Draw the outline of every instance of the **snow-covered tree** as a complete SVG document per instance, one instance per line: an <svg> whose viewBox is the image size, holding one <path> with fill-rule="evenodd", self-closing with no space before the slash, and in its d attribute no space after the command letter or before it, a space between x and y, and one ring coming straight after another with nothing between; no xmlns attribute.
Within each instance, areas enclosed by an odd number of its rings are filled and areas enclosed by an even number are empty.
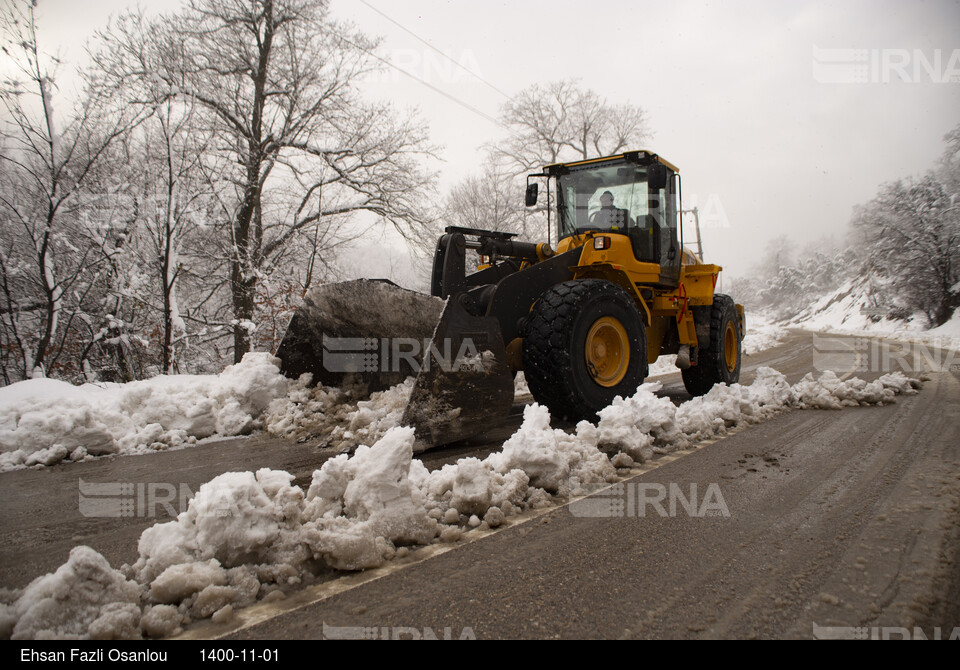
<svg viewBox="0 0 960 670"><path fill-rule="evenodd" d="M3 52L11 68L0 89L3 151L0 155L0 226L4 243L0 253L0 269L4 303L0 315L0 347L4 352L4 380L43 375L59 367L79 367L92 335L88 311L98 296L115 244L109 228L96 218L81 212L108 154L121 137L143 119L138 106L119 106L98 95L96 86L88 79L78 102L65 112L58 105L56 78L60 60L46 53L40 44L35 14L37 2L19 0L6 4L0 13Z"/></svg>
<svg viewBox="0 0 960 670"><path fill-rule="evenodd" d="M489 147L494 160L512 174L522 175L551 163L612 155L622 151L641 148L650 137L645 110L634 104L615 104L591 89L584 89L577 80L563 80L543 84L535 84L525 89L503 106L500 120L510 133L505 139Z"/></svg>
<svg viewBox="0 0 960 670"><path fill-rule="evenodd" d="M223 232L220 251L228 261L228 276L224 278L231 297L234 359L239 360L251 347L258 322L257 307L269 276L280 286L279 274L289 273L323 264L335 248L362 231L352 216L361 212L390 223L407 236L416 236L432 218L423 197L433 178L423 170L422 159L432 154L423 125L413 116L398 113L386 104L367 101L358 94L357 81L372 68L374 43L347 25L331 20L325 0L188 0L184 10L147 23L125 16L103 39L106 63L117 78L144 86L162 86L173 98L192 101L200 111L196 120L217 139L205 152L221 158L207 174L217 200L218 220L211 224Z"/></svg>
<svg viewBox="0 0 960 670"><path fill-rule="evenodd" d="M525 237L526 233L523 203L523 190L512 176L505 173L494 165L490 165L478 175L469 176L450 189L446 202L444 219L448 224L471 228L517 233Z"/></svg>
<svg viewBox="0 0 960 670"><path fill-rule="evenodd" d="M858 211L854 219L854 226L860 230L869 249L870 260L874 268L889 280L891 288L906 305L925 314L932 328L945 323L960 304L960 292L956 289L960 281L960 195L950 192L948 184L935 170L920 178L901 180L884 185L876 198Z"/></svg>

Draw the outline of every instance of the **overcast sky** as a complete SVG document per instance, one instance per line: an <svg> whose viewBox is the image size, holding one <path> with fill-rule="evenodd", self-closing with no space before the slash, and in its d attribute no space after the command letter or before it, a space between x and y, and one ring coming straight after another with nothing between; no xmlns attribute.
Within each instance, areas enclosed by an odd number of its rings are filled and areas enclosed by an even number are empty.
<svg viewBox="0 0 960 670"><path fill-rule="evenodd" d="M800 246L827 235L842 236L854 206L872 198L881 183L925 172L943 152L942 137L960 122L960 1L848 0L841 2L759 1L592 1L332 0L333 14L382 39L381 56L446 94L392 70L369 83L369 94L392 99L400 106L418 106L431 125L433 142L443 146L443 182L446 186L483 167L482 144L502 137L505 131L493 121L507 97L534 83L574 77L609 101L636 104L647 110L652 137L647 147L680 167L686 206L697 204L703 213L705 256L737 276L748 272L771 239L786 234ZM116 12L131 4L128 0L41 0L43 38L61 45L68 60L79 61L82 42ZM474 78L424 45L411 32L479 76ZM148 3L150 9L178 7L176 0Z"/></svg>

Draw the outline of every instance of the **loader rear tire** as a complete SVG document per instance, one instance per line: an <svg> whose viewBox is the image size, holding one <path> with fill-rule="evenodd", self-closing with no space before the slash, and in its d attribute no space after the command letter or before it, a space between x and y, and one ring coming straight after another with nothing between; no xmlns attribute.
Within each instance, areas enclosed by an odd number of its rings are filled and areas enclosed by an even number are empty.
<svg viewBox="0 0 960 670"><path fill-rule="evenodd" d="M739 382L742 358L741 335L738 315L733 299L726 295L716 294L710 313L710 335L708 344L699 348L697 360L698 364L683 371L682 376L685 387L692 396L699 396L706 394L718 383L731 384Z"/></svg>
<svg viewBox="0 0 960 670"><path fill-rule="evenodd" d="M634 301L622 288L606 280L588 279L564 282L546 290L533 307L525 331L523 354L525 377L535 401L547 406L553 417L573 421L598 421L597 412L611 404L615 396L632 397L647 375L648 369L644 321Z"/></svg>

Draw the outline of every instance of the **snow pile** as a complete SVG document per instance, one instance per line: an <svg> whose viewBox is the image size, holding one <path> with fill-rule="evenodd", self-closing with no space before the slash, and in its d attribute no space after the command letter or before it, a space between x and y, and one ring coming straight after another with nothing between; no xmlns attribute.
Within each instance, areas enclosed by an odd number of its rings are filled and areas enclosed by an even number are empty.
<svg viewBox="0 0 960 670"><path fill-rule="evenodd" d="M293 475L274 470L223 474L204 485L177 520L152 526L140 536L138 561L117 573L91 549L78 548L56 573L40 578L21 592L0 594L0 635L23 637L106 637L167 636L196 619L228 620L236 609L310 582L324 565L341 570L369 570L408 552L408 547L458 540L472 529L494 529L519 512L548 506L590 491L590 485L617 481L617 469L725 432L734 426L761 421L786 408L831 408L892 402L898 393L915 393L921 382L896 373L869 383L859 379L842 380L829 371L816 379L810 374L793 387L774 369L760 368L752 385L718 385L705 395L676 407L667 399L656 397L660 384L643 384L632 398L619 399L600 412L598 425L582 422L571 433L551 427L549 410L536 404L526 406L522 425L500 450L482 459L466 457L432 472L413 457L414 429L394 426L372 445L330 459L315 473L307 493L292 484ZM388 421L380 403L365 408L370 426Z"/></svg>
<svg viewBox="0 0 960 670"><path fill-rule="evenodd" d="M275 397L285 395L291 382L280 374L278 360L265 353L250 353L238 364L229 367L219 375L193 376L163 376L143 381L101 386L89 384L78 387L51 379L26 380L0 389L0 472L35 465L51 465L68 458L75 461L110 454L132 454L184 446L213 435L232 436L248 433L259 426L259 417Z"/></svg>
<svg viewBox="0 0 960 670"><path fill-rule="evenodd" d="M264 427L272 435L283 438L304 441L312 437L327 433L345 420L349 395L344 390L320 386L311 386L311 374L303 374L299 380L291 384L286 395L271 402L263 416Z"/></svg>
<svg viewBox="0 0 960 670"><path fill-rule="evenodd" d="M305 559L298 549L299 516L304 495L300 488L292 485L293 476L285 472L262 469L255 473L247 472L226 473L201 486L186 510L173 521L153 526L142 534L138 547L140 558L133 567L139 580L151 584L170 570L182 565L199 561L212 561L226 569L248 564L276 564L295 565ZM170 602L172 598L162 597L160 602ZM271 574L271 578L284 576Z"/></svg>
<svg viewBox="0 0 960 670"><path fill-rule="evenodd" d="M305 375L292 385L286 396L271 402L263 420L266 430L276 436L300 441L317 440L342 452L348 452L360 445L373 444L391 429L401 425L402 418L415 384L415 377L409 377L402 383L381 392L376 392L363 400L356 400L351 391L321 386L311 387L309 375ZM514 382L515 396L531 395L523 374L519 371ZM489 366L491 352L485 351L463 365L474 365L478 360Z"/></svg>
<svg viewBox="0 0 960 670"><path fill-rule="evenodd" d="M376 392L363 400L357 400L351 391L321 386L311 387L309 375L304 375L291 388L285 397L274 400L265 414L264 423L267 431L276 436L303 441L316 438L342 451L348 451L362 444L373 444L391 428L399 427L416 379L410 377L402 383L381 392Z"/></svg>
<svg viewBox="0 0 960 670"><path fill-rule="evenodd" d="M676 419L677 409L668 398L662 398L655 395L663 386L659 383L647 383L640 386L636 394L628 399L617 397L612 404L598 413L599 443L609 449L617 448L639 463L649 460L654 452L654 445L662 448L668 446L679 447L687 444L687 439L679 429Z"/></svg>
<svg viewBox="0 0 960 670"><path fill-rule="evenodd" d="M485 462L497 473L505 475L514 470L523 471L529 478L531 486L563 496L578 492L580 484L604 481L615 476L615 471L604 454L598 450L599 433L595 426L585 421L579 423L574 434L550 427L550 417L548 409L535 403L524 408L524 419L520 429L504 443L501 451L488 456Z"/></svg>
<svg viewBox="0 0 960 670"><path fill-rule="evenodd" d="M391 429L372 447L361 445L350 459L344 454L329 460L314 474L304 510L303 540L316 558L324 558L331 566L339 569L354 570L378 566L393 555L396 545L427 544L437 535L437 522L426 514L424 495L409 478L413 458L414 429L404 427Z"/></svg>
<svg viewBox="0 0 960 670"><path fill-rule="evenodd" d="M112 568L103 556L87 546L79 546L71 550L69 560L54 572L34 580L13 604L0 604L0 637L16 639L131 639L140 637L140 587Z"/></svg>
<svg viewBox="0 0 960 670"><path fill-rule="evenodd" d="M797 398L797 405L803 408L840 409L846 406L855 406L875 404L887 404L895 401L895 396L899 394L913 394L921 386L919 381L905 377L901 372L890 373L870 383L858 378L853 378L843 381L832 371L825 371L818 380L808 373L794 388Z"/></svg>
<svg viewBox="0 0 960 670"><path fill-rule="evenodd" d="M770 368L763 367L758 369L753 384L746 386L735 384L728 386L721 384L714 387L706 394L682 404L677 410L677 419L682 431L692 439L701 440L723 434L729 428L744 423L756 423L766 419L785 408L797 406L797 396L782 374Z"/></svg>

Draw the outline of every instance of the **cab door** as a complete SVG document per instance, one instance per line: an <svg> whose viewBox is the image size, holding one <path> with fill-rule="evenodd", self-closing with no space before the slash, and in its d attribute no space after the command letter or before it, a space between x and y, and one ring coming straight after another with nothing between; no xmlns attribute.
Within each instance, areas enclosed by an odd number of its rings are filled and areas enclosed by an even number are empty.
<svg viewBox="0 0 960 670"><path fill-rule="evenodd" d="M661 164L662 172L655 177L651 174L650 193L650 210L657 225L657 254L661 272L659 284L668 287L676 287L679 283L682 253L680 234L680 212L679 175Z"/></svg>

